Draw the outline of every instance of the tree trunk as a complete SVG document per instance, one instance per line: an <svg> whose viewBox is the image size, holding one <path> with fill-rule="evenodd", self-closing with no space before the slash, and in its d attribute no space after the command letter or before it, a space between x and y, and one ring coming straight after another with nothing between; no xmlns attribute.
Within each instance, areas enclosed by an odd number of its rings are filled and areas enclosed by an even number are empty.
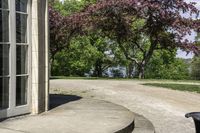
<svg viewBox="0 0 200 133"><path fill-rule="evenodd" d="M97 60L95 64L95 68L93 76L94 75L96 77L102 77L102 72L103 74L102 69L102 65L101 61Z"/></svg>
<svg viewBox="0 0 200 133"><path fill-rule="evenodd" d="M128 67L128 71L127 75L128 73L128 78L133 78L133 74L132 76L133 70L133 63L129 63Z"/></svg>
<svg viewBox="0 0 200 133"><path fill-rule="evenodd" d="M50 71L49 74L50 72L50 77L54 76L52 75L53 73L52 74L53 70L53 64L55 59L54 58L53 56L50 60L50 64L49 68L50 66L49 71Z"/></svg>
<svg viewBox="0 0 200 133"><path fill-rule="evenodd" d="M138 69L139 73L138 71L139 75L138 74L139 78L140 79L144 79L145 77L145 63L140 63L142 64L138 65L139 68Z"/></svg>
<svg viewBox="0 0 200 133"><path fill-rule="evenodd" d="M100 65L98 65L96 71L96 77L102 77L102 70Z"/></svg>

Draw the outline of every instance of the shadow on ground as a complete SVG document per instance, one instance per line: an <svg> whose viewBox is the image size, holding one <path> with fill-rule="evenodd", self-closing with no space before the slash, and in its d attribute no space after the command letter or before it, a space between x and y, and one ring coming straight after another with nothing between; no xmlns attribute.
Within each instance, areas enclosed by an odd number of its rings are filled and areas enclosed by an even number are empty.
<svg viewBox="0 0 200 133"><path fill-rule="evenodd" d="M67 103L74 101L80 100L82 97L74 95L69 95L55 94L50 94L50 109L52 109Z"/></svg>

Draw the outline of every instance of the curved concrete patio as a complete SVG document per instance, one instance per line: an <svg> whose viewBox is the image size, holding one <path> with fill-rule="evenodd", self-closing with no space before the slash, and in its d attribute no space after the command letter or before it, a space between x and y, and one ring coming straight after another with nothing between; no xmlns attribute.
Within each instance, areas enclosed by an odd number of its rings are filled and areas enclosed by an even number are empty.
<svg viewBox="0 0 200 133"><path fill-rule="evenodd" d="M56 107L48 112L44 113L40 115L32 116L24 116L7 120L0 123L0 132L3 133L130 133L133 131L135 118L136 115L127 109L121 106L108 102L100 100L84 99L76 97L70 101L65 101L73 97L68 95L65 100L64 96L62 96L59 99L57 95L57 101L51 104L56 104ZM63 103L58 102L58 100L62 100ZM64 104L63 100L67 103ZM138 115L137 118L139 121Z"/></svg>
<svg viewBox="0 0 200 133"><path fill-rule="evenodd" d="M131 80L127 81L115 80L51 80L51 93L71 94L89 98L101 99L115 103L123 106L127 108L132 111L142 115L149 119L153 124L156 130L156 133L195 133L194 125L192 120L184 117L185 113L196 111L200 111L200 95L195 93L176 91L162 88L143 86L141 81L135 81Z"/></svg>

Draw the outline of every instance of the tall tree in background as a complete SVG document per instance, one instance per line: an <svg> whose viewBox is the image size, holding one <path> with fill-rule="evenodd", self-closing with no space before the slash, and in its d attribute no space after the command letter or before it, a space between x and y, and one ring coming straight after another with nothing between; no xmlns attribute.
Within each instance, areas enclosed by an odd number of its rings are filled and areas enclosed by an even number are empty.
<svg viewBox="0 0 200 133"><path fill-rule="evenodd" d="M66 76L84 76L85 73L89 73L98 57L99 55L100 57L99 51L93 46L91 44L90 40L88 36L79 36L71 40L71 44L70 44L68 49L64 49L56 54L54 63L52 65L52 75L57 76L61 76L59 75Z"/></svg>
<svg viewBox="0 0 200 133"><path fill-rule="evenodd" d="M150 62L146 68L145 72L146 76L146 78L157 79L169 79L180 80L184 80L189 78L189 65L186 61L185 59L177 58L176 57L176 52L177 54L176 48L175 50L170 52L166 50L162 50L154 52L154 53L150 61Z"/></svg>
<svg viewBox="0 0 200 133"><path fill-rule="evenodd" d="M78 12L88 5L96 1L94 0L84 0L78 1L80 0L65 0L63 5L62 3L57 0L54 0L49 2L49 17L50 37L50 56L53 63L54 60L55 54L62 50L68 48L70 44L70 42L75 36L84 35L83 29L88 26L88 21L85 16L86 16L86 14L82 12Z"/></svg>
<svg viewBox="0 0 200 133"><path fill-rule="evenodd" d="M71 39L78 34L80 35L91 30L94 31L92 32L101 30L104 36L106 36L117 43L119 47L124 54L127 59L137 64L139 72L139 78L145 78L145 68L149 62L154 52L155 51L160 49L171 50L178 48L180 48L186 51L192 51L197 54L199 50L193 43L188 41L185 36L189 34L194 30L197 31L200 24L196 21L191 18L186 18L181 16L182 13L188 13L192 15L198 15L199 10L195 8L194 3L187 3L182 0L176 0L164 1L154 0L156 1L148 0L104 0L87 6L78 12L64 17L51 8L50 9L50 35L52 40L51 47L51 51L52 55L58 51L63 49L68 46ZM140 26L136 25L138 21L142 22ZM139 54L134 50L140 51Z"/></svg>
<svg viewBox="0 0 200 133"><path fill-rule="evenodd" d="M93 73L92 75L96 77L101 77L103 76L103 72L110 67L112 67L115 63L115 59L112 55L111 57L110 49L111 49L109 42L109 39L104 37L101 37L101 32L97 32L100 33L99 35L94 33L89 36L88 35L90 42L90 43L97 51L96 59L93 66Z"/></svg>
<svg viewBox="0 0 200 133"><path fill-rule="evenodd" d="M197 27L200 25L191 18L186 18L181 15L182 13L186 13L198 15L199 10L194 6L194 3L187 3L182 0L159 1L145 0L105 0L97 3L88 7L84 12L91 14L93 22L93 27L96 29L102 29L106 35L117 41L127 59L128 59L134 62L138 65L139 73L139 78L144 78L145 68L153 54L155 50L160 49L170 50L178 47L187 51L192 51L196 53L200 50L197 47L186 39L183 38L192 32L192 30L197 30ZM127 51L127 47L124 46L125 42L129 42L142 53L142 58L140 59L130 55ZM143 18L144 24L141 28L132 30L132 24L137 21ZM145 48L139 43L144 37L148 39L149 43L149 47Z"/></svg>
<svg viewBox="0 0 200 133"><path fill-rule="evenodd" d="M57 53L68 48L72 39L76 36L83 34L82 29L84 28L82 28L85 23L81 13L76 14L75 12L77 12L83 8L83 4L77 1L66 0L65 2L68 3L63 5L58 1L50 1L49 4L49 17L50 37L50 54L51 64L53 64L55 57ZM68 9L66 6L68 6L68 4L72 7Z"/></svg>
<svg viewBox="0 0 200 133"><path fill-rule="evenodd" d="M192 61L191 66L192 72L191 70L191 75L193 79L200 80L200 54L194 56ZM197 44L197 46L199 46L200 48L200 33L197 33L197 35L195 39Z"/></svg>
<svg viewBox="0 0 200 133"><path fill-rule="evenodd" d="M191 74L192 78L196 80L200 80L200 57L198 56L197 56L193 58L191 66L192 71Z"/></svg>
<svg viewBox="0 0 200 133"><path fill-rule="evenodd" d="M98 32L94 33L88 32L86 28L83 28L83 26L88 25L84 20L83 13L76 13L78 12L88 5L95 2L96 0L66 0L62 5L59 1L54 2L50 2L49 15L50 13L50 45L51 43L50 50L52 63L52 74L54 75L59 74L63 74L67 76L74 75L79 76L83 76L87 72L94 66L94 71L93 76L101 77L103 73L106 69L114 64L114 58L113 58L104 52L109 51L109 44L107 43L108 39L106 37L102 38ZM62 57L66 61L62 63ZM87 53L90 51L90 54ZM56 58L56 62L54 61ZM92 57L89 56L92 55Z"/></svg>

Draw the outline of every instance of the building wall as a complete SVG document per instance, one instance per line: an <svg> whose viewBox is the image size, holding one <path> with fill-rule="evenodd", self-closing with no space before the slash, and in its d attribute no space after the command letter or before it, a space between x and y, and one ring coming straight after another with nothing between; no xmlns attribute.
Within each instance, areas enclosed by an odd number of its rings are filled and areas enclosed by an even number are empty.
<svg viewBox="0 0 200 133"><path fill-rule="evenodd" d="M32 90L32 113L35 114L43 112L47 110L48 110L49 100L48 96L49 92L48 87L49 89L49 69L48 50L49 44L48 39L49 41L48 30L48 0L32 0Z"/></svg>

